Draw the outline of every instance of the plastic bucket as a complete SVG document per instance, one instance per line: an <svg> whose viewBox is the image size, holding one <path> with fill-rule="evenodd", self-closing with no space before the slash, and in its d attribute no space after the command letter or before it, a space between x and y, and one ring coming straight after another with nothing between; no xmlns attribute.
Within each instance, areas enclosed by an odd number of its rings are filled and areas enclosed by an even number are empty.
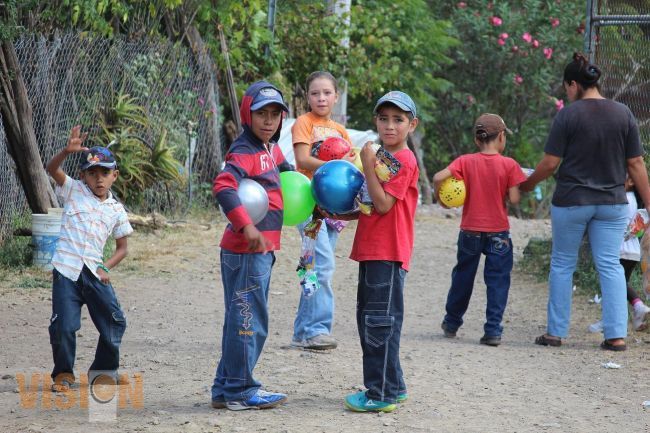
<svg viewBox="0 0 650 433"><path fill-rule="evenodd" d="M52 270L51 260L56 249L56 245L60 234L62 219L62 214L60 210L56 209L51 209L48 214L32 214L32 236L33 258L33 265L48 270Z"/></svg>

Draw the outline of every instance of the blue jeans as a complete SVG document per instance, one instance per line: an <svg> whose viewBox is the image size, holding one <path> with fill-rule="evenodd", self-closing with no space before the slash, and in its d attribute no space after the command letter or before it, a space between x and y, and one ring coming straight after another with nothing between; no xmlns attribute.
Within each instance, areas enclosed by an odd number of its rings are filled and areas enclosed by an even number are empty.
<svg viewBox="0 0 650 433"><path fill-rule="evenodd" d="M332 278L335 268L335 249L339 234L336 230L330 227L323 221L316 240L315 259L315 268L320 288L310 296L306 296L302 291L294 324L293 340L299 342L322 334L330 335L332 330L335 304L332 286ZM297 226L300 233L304 237L303 231L305 226L311 219Z"/></svg>
<svg viewBox="0 0 650 433"><path fill-rule="evenodd" d="M76 353L76 332L81 328L81 307L86 304L91 318L99 333L99 337L94 360L89 370L117 371L119 364L119 347L126 328L126 319L117 299L113 287L109 284L105 284L96 278L88 268L84 266L78 280L75 282L63 276L55 269L53 270L52 315L49 327L50 341L53 353L54 367L51 375L54 380L60 374L67 374L74 378L73 370Z"/></svg>
<svg viewBox="0 0 650 433"><path fill-rule="evenodd" d="M552 245L551 266L549 278L548 321L547 331L549 335L564 338L568 335L571 311L573 276L576 266L581 241L586 231L588 235L595 267L599 275L602 297L602 320L605 339L624 338L627 334L627 310L625 273L620 263L620 248L623 241L624 231L628 221L627 204L617 205L592 205L565 207L551 207L552 230Z"/></svg>
<svg viewBox="0 0 650 433"><path fill-rule="evenodd" d="M383 261L364 261L359 263L359 276L356 315L358 329L363 356L363 375L368 398L389 403L395 403L398 394L406 392L399 356L400 339L404 313L403 290L406 273L399 262Z"/></svg>
<svg viewBox="0 0 650 433"><path fill-rule="evenodd" d="M237 253L222 249L220 254L222 279L224 294L225 315L222 334L221 355L212 387L212 399L231 401L247 400L254 395L262 384L253 378L253 370L262 351L268 332L268 311L267 306L271 271L275 258L274 253Z"/></svg>
<svg viewBox="0 0 650 433"><path fill-rule="evenodd" d="M457 330L463 323L463 316L467 310L473 290L475 278L480 260L481 254L485 254L484 277L487 293L486 321L484 325L484 332L486 336L501 336L503 329L501 322L506 307L510 285L510 275L513 265L513 257L512 242L508 231L492 233L480 232L472 232L460 230L457 245L457 263L452 272L452 280L446 303L446 314L444 320L449 330Z"/></svg>

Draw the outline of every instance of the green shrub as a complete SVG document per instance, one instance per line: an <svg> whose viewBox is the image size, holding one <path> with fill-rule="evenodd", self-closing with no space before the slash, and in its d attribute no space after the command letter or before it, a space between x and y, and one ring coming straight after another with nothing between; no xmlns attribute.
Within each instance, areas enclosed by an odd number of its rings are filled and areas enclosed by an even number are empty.
<svg viewBox="0 0 650 433"><path fill-rule="evenodd" d="M28 236L15 236L11 235L0 244L0 267L5 268L23 268L31 265L32 257L31 238ZM11 228L12 233L16 229L29 227L31 223L30 216L27 214L14 216L12 219Z"/></svg>

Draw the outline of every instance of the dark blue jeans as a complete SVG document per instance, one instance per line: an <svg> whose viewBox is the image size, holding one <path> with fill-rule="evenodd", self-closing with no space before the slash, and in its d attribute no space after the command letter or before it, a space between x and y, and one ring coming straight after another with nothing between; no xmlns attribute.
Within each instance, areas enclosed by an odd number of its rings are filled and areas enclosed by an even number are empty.
<svg viewBox="0 0 650 433"><path fill-rule="evenodd" d="M364 261L359 263L359 276L356 316L363 356L363 366L364 384L367 389L367 395L369 399L391 403L395 403L398 394L406 392L399 356L400 339L404 313L403 290L406 273L399 262L383 261Z"/></svg>
<svg viewBox="0 0 650 433"><path fill-rule="evenodd" d="M218 365L212 387L212 401L233 401L246 400L253 396L262 384L253 378L253 370L262 351L268 332L268 311L267 306L271 271L275 258L274 253L237 253L221 249L221 269L224 292L225 316L223 325L221 358Z"/></svg>
<svg viewBox="0 0 650 433"><path fill-rule="evenodd" d="M105 284L96 278L88 268L84 266L78 280L75 282L63 276L54 268L53 273L52 314L49 331L53 354L54 368L51 375L54 380L59 374L66 374L74 378L73 370L76 352L76 333L81 327L80 319L82 306L86 304L91 318L99 333L99 337L94 360L89 370L117 371L119 364L119 347L126 328L126 319L117 299L113 287L109 284Z"/></svg>
<svg viewBox="0 0 650 433"><path fill-rule="evenodd" d="M513 265L513 257L512 242L508 231L489 233L470 232L461 230L458 239L457 263L452 272L452 280L446 303L446 314L444 320L449 330L457 330L463 323L463 317L468 307L473 290L474 282L481 255L485 254L484 281L487 287L487 297L486 320L484 331L486 336L501 336L503 329L501 325L503 315L507 302L510 284L510 275Z"/></svg>

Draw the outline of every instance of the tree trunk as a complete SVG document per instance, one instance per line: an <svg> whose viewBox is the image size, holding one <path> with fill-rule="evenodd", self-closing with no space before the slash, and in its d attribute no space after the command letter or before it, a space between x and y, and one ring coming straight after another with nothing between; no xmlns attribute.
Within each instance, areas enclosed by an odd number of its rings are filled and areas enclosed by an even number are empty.
<svg viewBox="0 0 650 433"><path fill-rule="evenodd" d="M34 130L32 116L32 109L22 75L12 41L2 41L0 47L0 110L7 139L8 152L16 164L19 178L32 213L47 213L48 208L58 206L58 202L50 184L41 159Z"/></svg>
<svg viewBox="0 0 650 433"><path fill-rule="evenodd" d="M416 157L419 168L419 181L423 204L432 204L432 199L433 197L428 175L423 161L421 145L423 135L416 130L414 133L409 135L409 140L412 144L414 153Z"/></svg>

